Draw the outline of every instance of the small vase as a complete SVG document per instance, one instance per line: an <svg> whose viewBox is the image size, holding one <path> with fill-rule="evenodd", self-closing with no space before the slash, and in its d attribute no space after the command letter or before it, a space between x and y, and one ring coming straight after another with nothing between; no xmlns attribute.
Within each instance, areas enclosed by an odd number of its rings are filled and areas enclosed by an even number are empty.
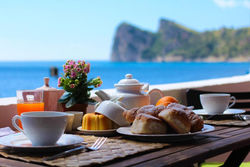
<svg viewBox="0 0 250 167"><path fill-rule="evenodd" d="M65 107L65 103L61 103L62 107L62 110L63 112L68 111L76 111L83 112L83 115L86 114L87 110L88 104L76 104L69 108L67 108Z"/></svg>

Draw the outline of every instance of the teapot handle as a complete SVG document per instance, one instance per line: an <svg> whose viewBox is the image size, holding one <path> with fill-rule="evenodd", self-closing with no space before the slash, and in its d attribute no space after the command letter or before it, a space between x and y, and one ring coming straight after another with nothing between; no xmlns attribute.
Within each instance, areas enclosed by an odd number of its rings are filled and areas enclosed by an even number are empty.
<svg viewBox="0 0 250 167"><path fill-rule="evenodd" d="M164 96L163 92L159 89L155 88L156 89L153 89L146 93L150 96L152 93L156 92L159 93L162 98Z"/></svg>

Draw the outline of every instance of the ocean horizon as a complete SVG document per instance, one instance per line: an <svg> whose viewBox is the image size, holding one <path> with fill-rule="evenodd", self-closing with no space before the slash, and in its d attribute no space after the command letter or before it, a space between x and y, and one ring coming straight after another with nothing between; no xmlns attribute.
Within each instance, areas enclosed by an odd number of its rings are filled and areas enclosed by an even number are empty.
<svg viewBox="0 0 250 167"><path fill-rule="evenodd" d="M87 61L92 65L88 77L88 79L100 76L103 81L102 85L99 89L103 89L114 88L114 84L118 82L128 73L133 74L133 77L141 82L148 83L151 85L159 84L176 83L201 80L235 76L238 75L243 75L249 73L250 66L250 62L243 62L239 63L227 62L210 63L202 62L147 62L140 63L134 62L121 62L99 61ZM1 80L0 85L0 98L7 97L12 97L16 96L16 90L31 89L35 89L44 85L43 77L50 77L50 86L59 89L57 86L57 77L50 76L50 68L54 67L58 68L58 78L63 74L62 67L65 61L6 61L4 62L0 62L0 76Z"/></svg>

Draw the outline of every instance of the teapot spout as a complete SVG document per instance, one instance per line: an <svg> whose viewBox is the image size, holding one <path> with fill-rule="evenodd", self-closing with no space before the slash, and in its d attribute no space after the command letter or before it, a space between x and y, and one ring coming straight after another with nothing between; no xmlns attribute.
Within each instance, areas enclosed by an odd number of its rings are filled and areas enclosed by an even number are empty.
<svg viewBox="0 0 250 167"><path fill-rule="evenodd" d="M149 89L149 84L147 83L145 83L141 89L143 92L147 92Z"/></svg>
<svg viewBox="0 0 250 167"><path fill-rule="evenodd" d="M94 93L103 101L112 99L111 98L106 92L105 92L101 90L99 90Z"/></svg>
<svg viewBox="0 0 250 167"><path fill-rule="evenodd" d="M111 101L115 102L117 104L125 110L127 110L128 109L126 105L125 104L121 102L123 98L124 97L119 97L117 98L111 99Z"/></svg>

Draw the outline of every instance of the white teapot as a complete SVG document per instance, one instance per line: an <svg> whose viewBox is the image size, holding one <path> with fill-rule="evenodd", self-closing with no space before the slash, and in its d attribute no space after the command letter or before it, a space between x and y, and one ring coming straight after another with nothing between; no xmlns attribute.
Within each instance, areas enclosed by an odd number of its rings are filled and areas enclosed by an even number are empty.
<svg viewBox="0 0 250 167"><path fill-rule="evenodd" d="M162 91L158 89L153 89L149 91L148 92L149 86L149 84L143 84L141 83L137 80L132 78L132 74L126 74L125 77L125 79L120 80L118 83L114 85L116 87L116 91L114 95L111 96L107 94L103 91L97 91L96 94L103 100L107 100L117 98L121 99L119 101L123 103L125 105L126 109L130 109L135 107L139 107L150 104L150 95L155 92L159 93L162 98L164 96Z"/></svg>

